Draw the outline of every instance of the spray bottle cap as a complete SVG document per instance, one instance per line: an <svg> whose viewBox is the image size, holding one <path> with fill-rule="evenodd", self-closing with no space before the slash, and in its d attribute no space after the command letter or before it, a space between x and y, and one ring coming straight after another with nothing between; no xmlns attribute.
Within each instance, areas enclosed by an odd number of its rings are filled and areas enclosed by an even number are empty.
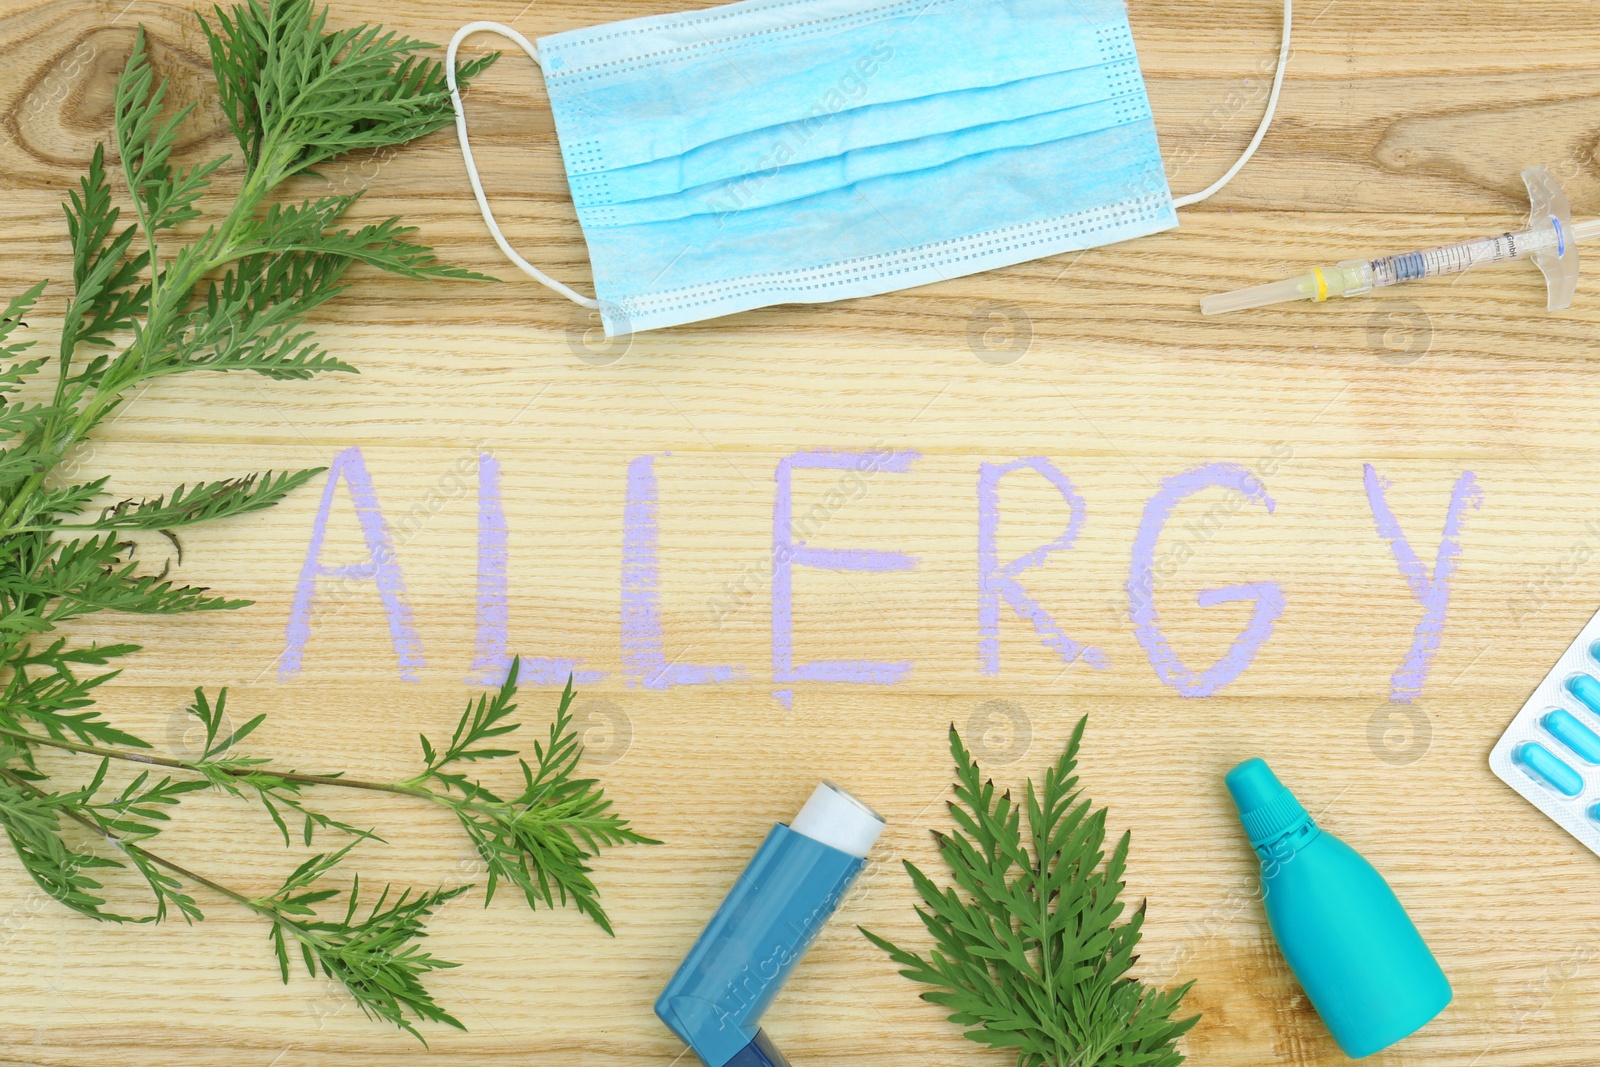
<svg viewBox="0 0 1600 1067"><path fill-rule="evenodd" d="M1253 848L1274 841L1302 823L1310 821L1310 816L1289 790L1283 786L1269 766L1260 758L1252 758L1237 765L1227 774L1225 780Z"/></svg>

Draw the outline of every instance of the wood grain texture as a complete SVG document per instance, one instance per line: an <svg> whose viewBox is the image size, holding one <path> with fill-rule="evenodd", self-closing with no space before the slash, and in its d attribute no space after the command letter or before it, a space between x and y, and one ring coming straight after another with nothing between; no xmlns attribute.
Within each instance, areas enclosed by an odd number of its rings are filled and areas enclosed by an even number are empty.
<svg viewBox="0 0 1600 1067"><path fill-rule="evenodd" d="M917 941L903 857L927 864L948 781L945 724L959 724L1008 783L1040 771L1086 712L1085 784L1133 836L1128 893L1150 903L1140 968L1159 982L1196 981L1188 1052L1197 1065L1343 1064L1271 943L1221 773L1244 756L1264 755L1327 825L1384 869L1454 981L1456 1001L1433 1025L1372 1063L1575 1067L1592 1063L1600 1026L1600 927L1592 917L1596 859L1490 775L1486 754L1514 712L1600 601L1600 440L1594 428L1600 283L1586 275L1572 310L1545 313L1540 276L1526 265L1410 287L1401 296L1202 320L1197 298L1324 261L1502 230L1526 212L1518 170L1541 160L1559 172L1580 214L1600 213L1600 3L1308 0L1277 124L1253 164L1171 233L866 300L770 309L605 345L583 313L527 281L443 287L370 276L316 317L322 338L362 374L293 385L215 376L156 384L76 459L131 494L238 470L320 464L359 444L388 517L418 516L396 543L428 666L402 683L374 596L323 600L299 677L279 681L275 667L319 494L313 486L273 511L198 530L187 542L182 577L257 601L227 617L93 620L78 636L137 639L146 649L103 694L116 721L172 747L185 744L177 712L193 685L229 685L239 715L270 714L255 743L263 754L375 776L406 773L419 730L446 730L469 691L475 575L475 455L490 449L504 467L513 648L611 673L584 693L597 769L623 812L667 845L611 852L597 865L615 941L569 911L532 915L508 897L454 901L433 925L436 951L463 964L436 985L470 1033L430 1031L431 1051L362 1017L336 990L299 975L280 985L259 923L211 901L203 926L101 927L61 910L0 855L0 1061L47 1065L452 1063L670 1066L683 1050L649 1012L652 1000L761 836L824 775L848 784L887 814L891 826L866 875L768 1017L768 1030L798 1065L1008 1064L967 1042L855 933L855 923ZM182 150L192 158L228 149L191 10L153 0L0 0L0 293L70 271L59 202L109 128L113 80L141 23L177 98L204 100ZM1175 190L1203 187L1233 159L1257 122L1278 34L1276 0L1131 0L1131 13ZM796 574L797 654L916 661L902 685L798 685L792 712L772 698L768 580L775 464L798 449L890 447L922 453L909 474L877 473L815 533L816 543L909 551L919 568L896 575ZM1203 537L1181 531L1216 501L1185 503L1163 543L1189 536L1194 555L1158 587L1163 626L1188 663L1206 664L1228 648L1248 606L1195 607L1197 589L1259 579L1282 584L1287 609L1249 671L1210 699L1182 699L1156 678L1126 616L1130 548L1146 502L1164 478L1210 460L1260 466L1277 510L1240 509ZM1108 670L1064 666L1012 615L1002 622L1002 674L979 672L976 549L979 463L1047 455L1088 503L1082 536L1025 580L1068 632L1106 650ZM529 258L582 289L590 280L540 81L510 56L469 94L480 160L506 230ZM622 513L628 461L657 454L667 655L744 667L743 680L660 692L626 685L619 646ZM1421 612L1374 527L1361 478L1374 463L1413 545L1431 562L1452 484L1472 469L1486 498L1468 517L1444 637L1414 719L1390 722L1389 685ZM344 161L325 176L337 188L369 187L360 215L405 214L454 263L505 274L469 197L449 131L398 153ZM438 42L468 18L506 19L531 35L674 8L664 0L397 4L339 0L336 21L374 20ZM388 828L390 845L363 848L362 872L418 885L473 878L471 850L446 819L406 804L328 799ZM171 837L176 858L265 888L290 862L259 814L205 795ZM1054 536L1067 519L1060 497L1021 474L1004 483L1001 553L1009 558ZM357 528L341 494L328 551L355 559ZM796 510L826 499L827 471L795 477ZM554 691L529 686L523 713L536 728L554 708ZM63 304L56 290L36 319L45 332Z"/></svg>

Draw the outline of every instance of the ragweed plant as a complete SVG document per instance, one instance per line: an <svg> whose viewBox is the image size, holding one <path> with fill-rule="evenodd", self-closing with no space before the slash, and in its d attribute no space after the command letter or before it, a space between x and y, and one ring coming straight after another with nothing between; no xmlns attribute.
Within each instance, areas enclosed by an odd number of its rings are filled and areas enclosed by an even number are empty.
<svg viewBox="0 0 1600 1067"><path fill-rule="evenodd" d="M1143 903L1121 924L1123 875L1131 836L1125 832L1107 857L1104 847L1106 812L1082 796L1074 770L1085 723L1081 719L1039 791L1029 780L1022 805L985 777L952 725L949 742L956 766L955 801L948 805L956 830L934 835L955 885L943 889L908 860L904 865L923 904L915 912L935 942L925 957L863 929L862 933L902 968L901 975L933 988L920 996L950 1011L949 1020L966 1028L966 1037L981 1044L1014 1052L1017 1067L1174 1067L1184 1059L1174 1046L1199 1018L1172 1019L1190 983L1164 993L1129 975L1144 918Z"/></svg>
<svg viewBox="0 0 1600 1067"><path fill-rule="evenodd" d="M636 832L614 812L596 780L577 777L582 748L569 715L574 693L569 681L544 742L534 741L532 763L501 742L521 727L512 717L519 661L514 661L501 689L468 702L447 745L437 747L421 735L422 770L398 782L362 780L337 773L306 773L278 768L267 758L242 755L238 746L266 720L259 714L231 732L226 725L226 689L211 698L198 688L187 710L205 734L200 754L191 759L158 756L126 733L121 744L93 744L8 726L0 729L0 820L25 868L42 888L80 913L111 921L159 921L172 910L191 921L204 916L186 883L203 887L266 918L284 979L288 980L290 941L298 944L308 969L342 981L365 1011L416 1033L406 1013L417 1018L461 1025L433 1001L419 981L428 971L456 966L416 949L428 913L470 887L463 886L390 899L388 886L364 918L357 919L360 878L351 886L343 919L320 919L315 906L340 894L315 884L374 831L342 822L310 807L305 793L316 786L395 794L445 807L457 817L485 865L487 906L501 881L517 885L531 908L570 903L612 933L587 864L606 845L658 843ZM262 805L288 845L293 817L299 840L311 846L320 830L355 837L339 849L311 857L271 894L254 898L161 857L146 847L184 794L211 787ZM97 870L124 866L122 861L70 848L61 828L63 819L115 845L118 853L141 875L154 903L150 916L130 917L107 910ZM88 783L64 792L47 792L44 776L32 769L31 752L42 747L99 759ZM514 795L501 795L457 768L462 765L515 757L523 787ZM102 792L113 760L144 768L118 792Z"/></svg>
<svg viewBox="0 0 1600 1067"><path fill-rule="evenodd" d="M121 923L203 918L198 888L262 917L286 981L291 957L343 984L364 1011L416 1034L416 1021L458 1024L422 984L430 972L455 965L421 950L427 917L468 887L367 892L356 877L346 889L326 884L356 846L378 834L316 810L307 794L316 787L380 791L444 806L455 813L484 861L489 892L509 881L535 906L570 902L610 932L586 863L605 845L649 841L612 813L597 783L576 776L582 747L571 728L569 685L545 741L521 764L522 788L503 796L469 777L463 766L511 756L516 666L499 692L471 702L448 745L422 743L423 769L401 782L377 782L284 770L237 747L263 722L259 715L232 733L225 728L226 693L197 693L190 711L206 735L203 751L195 759L166 759L100 714L95 691L138 646L75 642L55 631L76 619L104 611L159 615L235 609L248 604L144 571L133 536L158 532L182 555L182 529L271 507L320 469L197 482L154 497L116 499L106 477L79 481L68 458L140 385L193 371L249 371L279 380L352 369L316 343L305 317L345 288L345 272L357 263L414 279L478 279L479 275L440 263L397 217L355 227L339 225L359 194L275 201L284 183L348 152L397 146L445 126L453 116L443 68L424 43L370 25L334 31L308 0L250 1L202 20L223 110L243 156L237 195L215 209L203 201L229 156L181 167L172 156L192 105L168 114L166 83L155 76L141 28L115 90L115 166L125 187L117 204L103 145L65 206L73 279L55 357L33 357L20 334L46 286L41 281L0 312L0 827L29 875L56 900L90 918ZM321 831L350 839L303 862L273 891L256 895L175 863L151 847L185 795L210 787L261 804L289 844L292 822L305 846ZM113 877L149 892L149 909L131 916L109 904ZM45 749L96 761L85 779L64 787L59 763L38 760ZM113 764L144 765L124 786L108 785ZM493 57L462 65L460 77L470 81Z"/></svg>

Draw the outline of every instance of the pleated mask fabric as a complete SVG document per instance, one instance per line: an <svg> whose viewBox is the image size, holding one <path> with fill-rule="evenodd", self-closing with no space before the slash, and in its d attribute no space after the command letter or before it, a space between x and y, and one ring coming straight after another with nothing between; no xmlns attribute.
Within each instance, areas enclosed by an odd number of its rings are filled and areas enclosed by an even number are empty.
<svg viewBox="0 0 1600 1067"><path fill-rule="evenodd" d="M711 9L634 19L542 37L537 44L567 177L594 272L598 308L608 337L686 323L780 303L830 301L883 293L1157 232L1178 223L1123 0L744 0Z"/></svg>

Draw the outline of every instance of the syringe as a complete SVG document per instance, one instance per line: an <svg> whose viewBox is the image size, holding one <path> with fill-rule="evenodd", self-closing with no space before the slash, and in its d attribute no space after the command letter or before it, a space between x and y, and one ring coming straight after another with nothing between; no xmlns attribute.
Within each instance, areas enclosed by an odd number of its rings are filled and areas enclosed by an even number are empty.
<svg viewBox="0 0 1600 1067"><path fill-rule="evenodd" d="M1323 301L1333 296L1358 296L1380 288L1425 278L1457 274L1479 266L1531 257L1546 277L1551 311L1569 306L1574 296L1579 266L1578 242L1600 236L1600 219L1572 222L1566 196L1554 177L1542 165L1523 172L1532 205L1527 229L1422 250L1367 260L1348 260L1331 267L1315 267L1298 277L1202 298L1201 307L1203 314L1216 314L1299 300Z"/></svg>

